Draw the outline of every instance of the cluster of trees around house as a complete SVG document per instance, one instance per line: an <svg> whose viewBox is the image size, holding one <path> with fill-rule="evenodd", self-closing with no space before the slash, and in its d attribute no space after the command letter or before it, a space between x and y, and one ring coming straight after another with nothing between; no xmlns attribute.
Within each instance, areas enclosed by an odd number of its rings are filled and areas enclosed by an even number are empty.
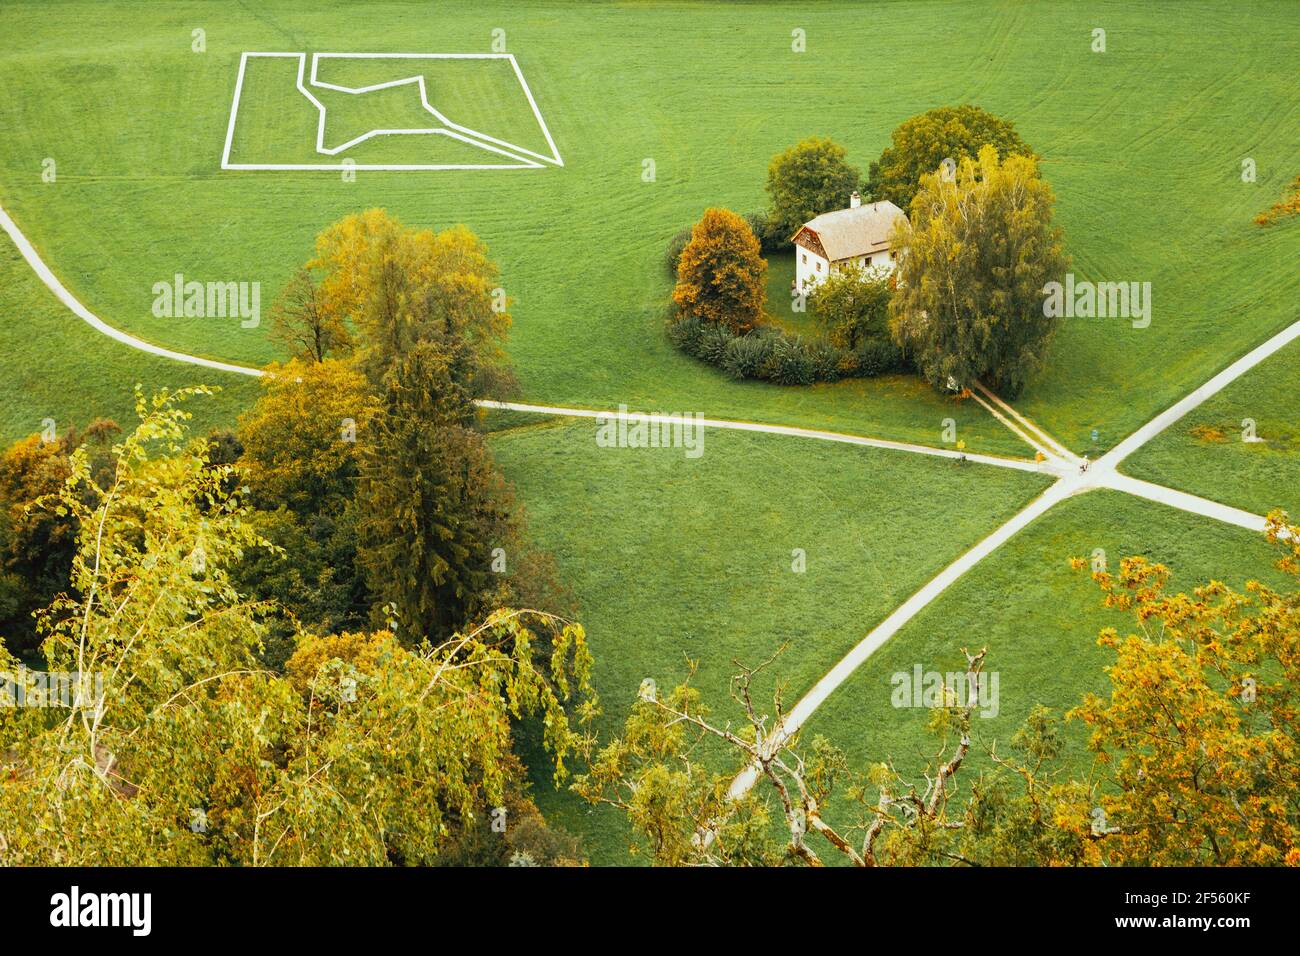
<svg viewBox="0 0 1300 956"><path fill-rule="evenodd" d="M967 387L978 379L1014 397L1043 365L1056 324L1044 315L1042 286L1068 269L1060 230L1052 223L1054 195L1039 173L1038 160L1010 123L974 106L935 109L901 123L865 181L840 145L824 138L810 138L775 156L768 169L769 210L743 217L723 208L709 208L696 225L679 233L668 246L668 265L676 281L668 333L675 346L739 379L756 378L784 384L802 384L913 369L935 388ZM807 305L819 324L819 335L811 340L784 332L765 311L767 264L762 253L786 249L799 226L821 213L842 208L853 191L864 192L870 201L890 200L910 215L892 238L900 266L891 276L853 266L832 273L807 296Z"/></svg>
<svg viewBox="0 0 1300 956"><path fill-rule="evenodd" d="M0 456L1 672L18 673L19 657L43 670L100 676L103 693L68 708L0 707L0 863L564 863L582 859L576 840L546 826L531 800L514 739L521 723L553 756L557 776L582 738L576 722L594 706L585 639L547 557L528 543L523 513L485 445L475 398L509 386L502 347L510 322L496 267L480 241L462 226L441 232L409 229L379 209L344 218L320 234L313 257L276 302L273 329L293 357L266 370L262 394L233 430L190 441L183 404L203 388L139 401L140 425L115 445L118 426L104 421L50 442L32 435Z"/></svg>

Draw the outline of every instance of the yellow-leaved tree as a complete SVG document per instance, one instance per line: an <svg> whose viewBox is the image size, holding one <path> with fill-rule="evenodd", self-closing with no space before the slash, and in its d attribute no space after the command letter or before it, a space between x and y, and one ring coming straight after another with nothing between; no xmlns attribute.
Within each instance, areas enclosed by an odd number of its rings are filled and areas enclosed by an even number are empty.
<svg viewBox="0 0 1300 956"><path fill-rule="evenodd" d="M113 449L110 467L98 478L83 447L73 452L68 480L36 505L73 521L77 536L70 591L40 613L45 669L29 688L1 688L22 698L0 708L0 865L426 864L453 850L462 858L494 808L518 807L527 794L523 769L511 746L517 721L535 716L557 780L590 740L581 726L595 711L586 641L581 626L537 611L500 609L441 643L400 641L391 633L300 634L284 671L267 666L258 655L271 605L246 599L229 573L248 549L271 547L259 536L232 466L211 463L206 442L189 440L178 401L209 390L200 388L138 400L140 425ZM494 861L570 862L564 842L538 838L534 846L512 845L514 833L491 848ZM23 673L0 651L0 671Z"/></svg>

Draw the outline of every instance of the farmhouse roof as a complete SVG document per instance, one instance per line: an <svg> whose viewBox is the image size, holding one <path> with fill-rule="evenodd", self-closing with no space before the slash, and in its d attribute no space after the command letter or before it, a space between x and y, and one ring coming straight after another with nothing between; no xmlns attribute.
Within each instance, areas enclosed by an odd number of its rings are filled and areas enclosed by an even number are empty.
<svg viewBox="0 0 1300 956"><path fill-rule="evenodd" d="M906 217L901 209L887 199L872 203L821 214L805 224L792 238L796 239L806 230L816 235L830 260L837 261L887 249L895 222Z"/></svg>

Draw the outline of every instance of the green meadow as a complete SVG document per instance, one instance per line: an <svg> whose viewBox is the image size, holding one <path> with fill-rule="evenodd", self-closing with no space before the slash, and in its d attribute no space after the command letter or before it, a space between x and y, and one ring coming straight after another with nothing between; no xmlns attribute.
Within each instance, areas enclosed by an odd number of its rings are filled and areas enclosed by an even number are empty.
<svg viewBox="0 0 1300 956"><path fill-rule="evenodd" d="M6 236L0 236L0 355L4 366L0 379L0 441L6 446L14 440L43 430L49 418L60 435L71 426L81 428L95 418L110 418L129 431L136 421L135 386L147 397L164 388L173 389L199 384L219 386L217 395L193 397L186 405L194 431L201 434L218 427L232 427L240 411L256 398L258 384L249 377L198 369L135 350L108 339L72 315L38 279Z"/></svg>
<svg viewBox="0 0 1300 956"><path fill-rule="evenodd" d="M481 1L471 5L265 1L255 5L7 0L0 9L0 202L71 292L106 322L173 350L256 366L283 358L262 320L154 317L154 283L186 280L261 283L263 313L326 225L364 208L384 207L408 224L440 229L462 222L486 241L513 304L509 351L527 403L706 415L941 445L949 418L968 451L1027 457L1033 452L974 402L957 403L905 375L800 388L736 381L674 350L665 337L666 243L710 206L759 211L770 157L809 135L830 135L865 173L900 121L936 106L974 103L1010 120L1041 156L1078 280L1151 283L1151 325L1140 329L1124 318L1065 320L1044 371L1015 404L1076 452L1095 457L1300 315L1300 222L1258 228L1252 221L1300 171L1300 43L1293 2L1193 0L1175 6L1113 2L615 3ZM1016 471L782 436L709 430L698 460L671 449L599 449L591 421L497 411L487 417L493 452L527 508L533 538L553 553L592 640L605 734L616 731L645 676L669 686L697 659L697 682L721 712L735 659L754 664L786 645L774 671L792 702L899 603L1042 490L1047 479ZM1175 568L1174 586L1272 575L1270 549L1250 533L1115 493L1097 491L1061 504L967 574L866 663L815 715L807 730L838 742L858 765L892 755L903 769L919 769L924 713L889 707L889 675L917 664L953 669L963 646L988 646L1004 700L988 731L1004 740L1036 701L1063 710L1105 683L1097 630L1117 620L1067 559L1103 547L1111 560L1143 553ZM565 163L530 170L252 171L220 169L242 53L313 52L486 52L500 28ZM134 390L208 383L224 391L191 404L197 430L230 425L257 394L253 379L173 363L111 342L67 311L0 237L0 439L105 416L130 424ZM1125 463L1128 472L1260 513L1278 505L1300 513L1300 343L1293 343L1185 418ZM294 92L295 60L261 60L247 78L230 157L236 162L334 162L313 150L318 112ZM486 73L459 62L420 66L432 104L454 122L547 153L545 141L498 61ZM409 85L360 95L324 90L327 144L431 119ZM538 776L537 800L601 864L625 859L626 833L614 815L591 811ZM405 136L371 139L351 154L359 162L482 162L483 151L445 137ZM770 261L768 309L793 331L812 331L813 317L789 311L790 255ZM412 74L377 61L326 61L320 78L358 87ZM1091 50L1096 28L1106 31L1106 51ZM805 33L806 52L792 51L792 31ZM1244 418L1263 441L1242 442ZM1071 759L1087 760L1077 732Z"/></svg>
<svg viewBox="0 0 1300 956"><path fill-rule="evenodd" d="M596 662L594 681L603 703L602 735L619 731L644 677L667 689L687 677L687 660L699 663L694 682L717 707L726 701L735 661L755 666L783 647L778 674L792 703L874 626L921 585L1047 487L1047 478L1018 471L810 440L706 429L702 455L691 460L681 449L600 448L596 444L594 422L556 422L495 432L492 452L527 504L530 532L556 557L561 578L575 591ZM587 832L592 854L614 853L622 844L616 822L604 813L590 817L574 797L552 793L549 782L538 781L537 797L569 826ZM769 696L775 685L763 682L762 693Z"/></svg>
<svg viewBox="0 0 1300 956"><path fill-rule="evenodd" d="M1023 409L1077 450L1109 445L1296 315L1300 231L1292 225L1263 231L1249 221L1296 172L1294 64L1300 47L1286 3L1187 3L1178 11L1124 4L871 3L852 16L845 5L503 4L488 1L432 19L428 4L367 4L364 17L342 4L263 3L253 11L199 3L58 4L12 2L0 10L3 139L0 143L0 199L71 289L107 320L164 345L212 357L260 364L277 356L264 331L214 319L156 319L150 313L152 283L174 276L262 282L270 295L305 257L319 228L358 208L382 205L410 223L435 226L464 222L488 242L515 302L512 352L528 399L593 407L616 405L795 423L934 443L950 414L972 451L1002 448L1007 439L979 410L954 409L928 391L889 379L798 391L737 383L673 351L662 334L662 305L669 287L660 259L668 237L710 205L760 209L767 162L775 152L810 134L831 135L865 171L898 121L937 104L974 102L1011 119L1042 156L1079 278L1151 281L1154 321L1144 330L1120 320L1073 320L1061 331L1049 369L1023 398ZM240 54L245 51L488 51L493 28L503 29L565 161L564 168L439 173L367 172L348 182L330 172L223 172L219 166ZM1255 159L1259 182L1241 183L1242 158ZM1107 29L1107 52L1091 53L1091 30ZM438 107L452 113L455 82L441 88ZM192 30L206 30L206 53L191 52ZM807 52L791 52L793 29L806 31ZM55 184L40 178L46 157L58 163ZM642 180L646 159L654 161L654 182Z"/></svg>
<svg viewBox="0 0 1300 956"><path fill-rule="evenodd" d="M1251 578L1284 588L1288 577L1273 566L1281 554L1261 536L1107 490L1066 500L964 576L895 635L819 708L801 732L805 744L820 733L845 750L856 770L886 759L917 780L937 748L937 740L926 731L928 709L892 706L895 673L962 671L966 662L961 650L989 649L985 671L998 674L997 708L974 722L975 758L963 772L988 769L987 749L996 741L1000 755L1035 704L1046 705L1060 717L1089 693L1107 693L1110 686L1104 671L1114 656L1096 643L1101 629L1112 626L1124 634L1136 630L1133 617L1102 607L1102 594L1088 572L1070 568L1070 557L1092 558L1095 549L1103 549L1108 567L1115 571L1124 556L1141 556L1172 569L1168 592L1188 591L1214 578L1240 590ZM1086 746L1086 731L1077 721L1066 722L1066 766L1084 776L1092 760Z"/></svg>
<svg viewBox="0 0 1300 956"><path fill-rule="evenodd" d="M1297 413L1300 389L1300 342L1292 342L1189 414L1136 453L1123 468L1138 477L1172 486L1262 515L1281 507L1295 519L1300 518L1300 417Z"/></svg>

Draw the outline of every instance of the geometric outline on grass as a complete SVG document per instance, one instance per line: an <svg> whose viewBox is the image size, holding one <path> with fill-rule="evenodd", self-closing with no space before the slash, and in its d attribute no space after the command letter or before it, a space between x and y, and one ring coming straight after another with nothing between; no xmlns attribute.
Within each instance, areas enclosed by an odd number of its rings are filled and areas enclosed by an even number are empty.
<svg viewBox="0 0 1300 956"><path fill-rule="evenodd" d="M351 94L360 94L408 84L418 86L422 107L443 125L437 127L414 129L374 129L337 147L325 148L326 107L304 85L306 52L259 52L245 51L241 57L220 167L229 170L339 170L346 169L388 171L408 170L538 169L545 164L564 166L559 151L513 54L497 53L428 54L424 53L313 53L309 85ZM230 156L247 62L250 57L298 59L297 89L319 110L316 151L331 157L377 135L443 135L515 161L510 163L454 164L360 164L344 160L338 163L230 163ZM550 157L453 122L429 102L423 74L356 88L326 83L316 77L321 58L385 59L504 59L509 61L551 151Z"/></svg>

